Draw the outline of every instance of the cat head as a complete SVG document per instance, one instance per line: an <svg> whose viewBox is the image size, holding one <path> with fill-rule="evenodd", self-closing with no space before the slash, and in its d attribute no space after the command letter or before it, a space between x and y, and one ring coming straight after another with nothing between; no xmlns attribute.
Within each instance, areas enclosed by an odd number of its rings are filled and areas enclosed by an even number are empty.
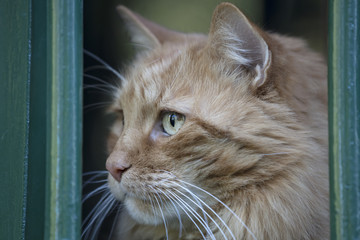
<svg viewBox="0 0 360 240"><path fill-rule="evenodd" d="M141 223L158 224L165 220L177 219L177 214L173 205L177 203L185 208L187 204L195 209L199 207L193 198L194 194L210 206L217 206L220 200L224 201L240 191L256 194L257 189L290 170L290 165L297 161L288 156L299 154L301 147L301 136L295 133L300 130L292 113L279 95L274 84L275 73L282 70L272 52L277 51L271 38L255 26L234 6L228 3L219 5L214 11L208 36L197 34L185 34L169 30L145 19L122 6L118 10L128 26L133 40L140 49L135 61L126 73L124 81L118 91L114 93L114 100L111 108L118 116L112 128L108 143L109 155L106 164L109 173L109 186L114 196L124 203L126 209L135 220ZM185 210L180 208L180 214L184 214Z"/></svg>

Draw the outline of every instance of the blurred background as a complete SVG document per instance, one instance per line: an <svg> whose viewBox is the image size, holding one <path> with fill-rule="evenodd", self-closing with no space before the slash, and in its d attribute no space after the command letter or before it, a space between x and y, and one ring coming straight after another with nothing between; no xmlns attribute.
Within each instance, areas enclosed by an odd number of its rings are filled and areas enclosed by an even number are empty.
<svg viewBox="0 0 360 240"><path fill-rule="evenodd" d="M85 0L84 5L84 49L96 55L121 73L124 68L131 60L134 54L132 45L121 18L117 15L116 6L122 4L145 17L168 28L184 32L195 32L208 33L212 12L221 1L217 0L153 0L149 1L141 0ZM275 32L290 36L299 37L305 39L311 48L327 57L327 15L328 9L326 0L235 0L230 2L234 4L252 21L260 27L271 32ZM106 152L105 144L111 118L104 113L110 101L109 95L96 88L101 83L93 77L99 78L109 84L116 82L116 77L111 72L95 67L102 64L85 55L84 60L84 117L84 125L83 136L84 140L83 155L83 172L99 170L105 170ZM83 206L83 215L86 216L98 200L95 196ZM110 230L112 224L104 224L99 239L107 239L107 234ZM93 186L83 190L85 194L97 186ZM112 222L111 217L107 220Z"/></svg>

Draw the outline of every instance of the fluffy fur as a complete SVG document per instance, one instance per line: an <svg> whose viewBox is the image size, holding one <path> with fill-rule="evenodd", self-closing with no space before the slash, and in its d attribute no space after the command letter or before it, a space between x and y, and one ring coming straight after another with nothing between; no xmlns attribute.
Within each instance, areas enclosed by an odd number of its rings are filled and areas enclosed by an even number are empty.
<svg viewBox="0 0 360 240"><path fill-rule="evenodd" d="M119 116L112 128L108 144L110 154L106 164L109 171L108 183L113 196L124 204L117 224L114 239L246 239L329 239L327 141L327 124L326 67L321 57L309 50L302 40L265 32L255 26L233 5L224 2L216 8L213 15L209 36L197 34L183 34L168 30L145 19L122 7L118 8L128 25L134 41L143 47L133 64L125 74L125 80L115 94L111 111L117 112ZM186 115L185 123L174 136L166 136L161 126L161 113L171 111Z"/></svg>

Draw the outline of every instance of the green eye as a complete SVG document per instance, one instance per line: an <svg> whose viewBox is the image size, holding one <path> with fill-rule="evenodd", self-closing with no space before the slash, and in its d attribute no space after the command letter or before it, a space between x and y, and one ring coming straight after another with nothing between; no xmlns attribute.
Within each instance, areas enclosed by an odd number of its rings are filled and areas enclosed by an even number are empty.
<svg viewBox="0 0 360 240"><path fill-rule="evenodd" d="M162 125L165 132L170 135L173 135L177 133L184 123L185 121L185 117L184 115L173 112L168 112L164 114L162 118Z"/></svg>

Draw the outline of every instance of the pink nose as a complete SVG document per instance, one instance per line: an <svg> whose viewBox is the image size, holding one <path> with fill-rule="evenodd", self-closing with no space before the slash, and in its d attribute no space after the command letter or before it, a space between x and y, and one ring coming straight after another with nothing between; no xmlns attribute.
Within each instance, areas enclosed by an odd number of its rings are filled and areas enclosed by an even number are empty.
<svg viewBox="0 0 360 240"><path fill-rule="evenodd" d="M121 182L121 178L124 172L131 167L131 165L125 162L123 158L119 157L119 155L115 153L114 155L114 153L110 155L106 162L106 168L112 176L117 182Z"/></svg>

